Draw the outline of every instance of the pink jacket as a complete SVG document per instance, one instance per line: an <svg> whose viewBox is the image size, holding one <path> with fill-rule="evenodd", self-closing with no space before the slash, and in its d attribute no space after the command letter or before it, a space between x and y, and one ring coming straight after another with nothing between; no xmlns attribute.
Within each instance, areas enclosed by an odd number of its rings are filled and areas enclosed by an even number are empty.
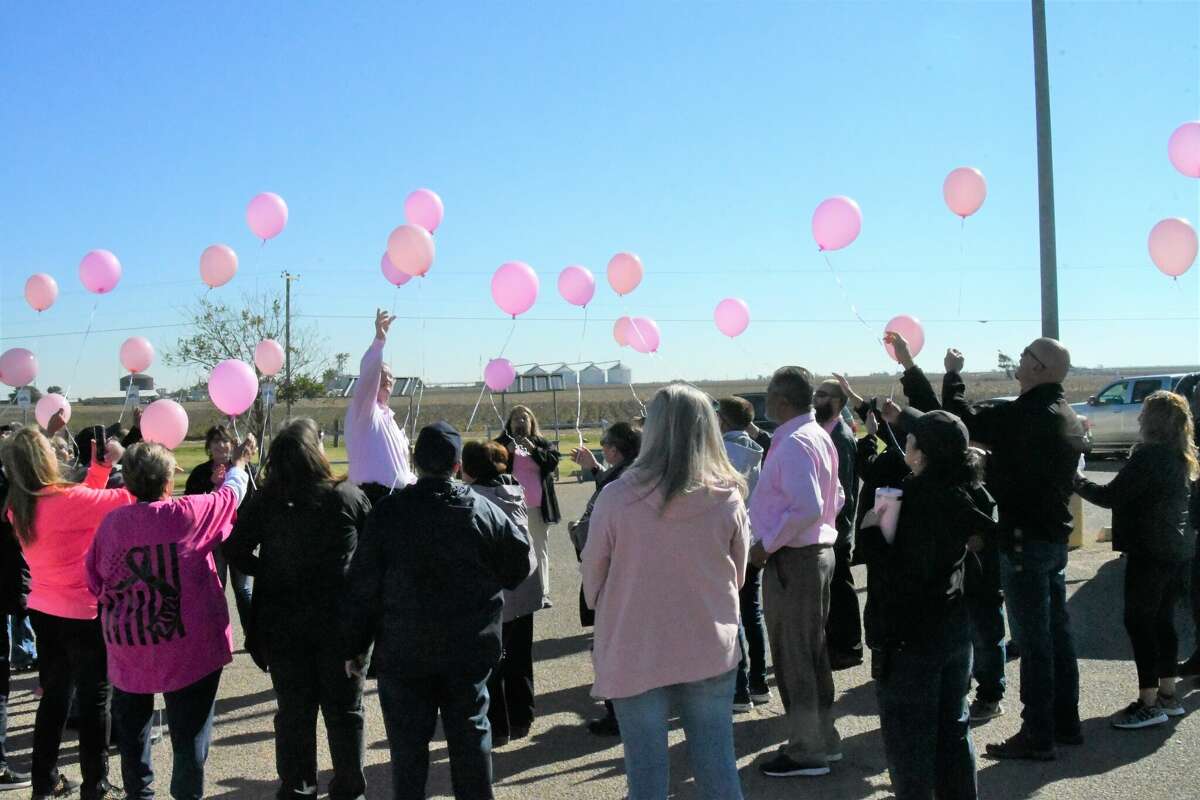
<svg viewBox="0 0 1200 800"><path fill-rule="evenodd" d="M101 522L111 510L137 502L125 488L105 489L112 468L93 463L83 484L50 490L36 501L33 527L36 535L33 542L21 546L30 570L31 588L28 603L30 609L62 618L89 620L97 617L97 599L88 586L85 568L85 558Z"/></svg>
<svg viewBox="0 0 1200 800"><path fill-rule="evenodd" d="M749 520L740 494L735 488L712 488L678 497L661 513L661 494L647 495L647 488L627 473L602 491L594 506L581 567L586 602L597 611L593 655L596 677L592 694L606 698L628 698L658 687L707 679L732 670L738 663L739 590L744 581L750 534Z"/></svg>

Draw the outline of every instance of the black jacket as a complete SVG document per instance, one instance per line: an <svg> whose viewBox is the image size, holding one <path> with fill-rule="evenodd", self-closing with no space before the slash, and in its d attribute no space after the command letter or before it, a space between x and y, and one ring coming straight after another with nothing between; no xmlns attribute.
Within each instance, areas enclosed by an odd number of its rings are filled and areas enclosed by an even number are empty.
<svg viewBox="0 0 1200 800"><path fill-rule="evenodd" d="M0 614L22 616L27 612L27 600L30 589L30 574L15 533L5 511L8 489L8 482L2 470L0 470Z"/></svg>
<svg viewBox="0 0 1200 800"><path fill-rule="evenodd" d="M540 508L543 519L547 524L556 524L562 519L555 489L554 475L560 459L560 455L543 436L529 436L534 448L530 455L534 462L539 466L541 477L542 498ZM515 457L515 440L506 426L505 431L494 440L507 448L511 473Z"/></svg>
<svg viewBox="0 0 1200 800"><path fill-rule="evenodd" d="M902 374L900 381L909 406L921 412L926 412L942 408L929 380L921 368L914 365Z"/></svg>
<svg viewBox="0 0 1200 800"><path fill-rule="evenodd" d="M581 542L586 543L587 531L595 504L602 490L608 485L620 478L631 464L630 460L616 467L610 468L604 471L597 476L595 489L588 501L584 512L580 519L572 525L571 532L572 541L576 546L577 560L581 560L582 548L577 545ZM588 606L581 585L579 597L580 622L582 627L592 627L595 623L595 611Z"/></svg>
<svg viewBox="0 0 1200 800"><path fill-rule="evenodd" d="M213 492L220 488L212 482L214 464L211 459L194 467L187 478L184 491L184 495L204 494ZM257 480L257 466L249 463L246 468L252 480ZM250 500L256 489L252 482L247 488L247 494L246 501Z"/></svg>
<svg viewBox="0 0 1200 800"><path fill-rule="evenodd" d="M845 502L835 521L837 532L836 546L853 549L855 540L855 529L857 521L856 510L858 502L858 486L856 462L857 458L857 440L847 424L840 417L830 434L838 455L838 478L845 495Z"/></svg>
<svg viewBox="0 0 1200 800"><path fill-rule="evenodd" d="M240 507L233 532L222 548L229 563L244 574L255 576L250 627L247 632L247 647L258 666L268 669L273 649L309 650L318 642L329 642L328 632L339 628L338 608L347 592L347 572L371 506L361 490L347 481L336 485L321 486L295 502L270 499L260 493Z"/></svg>
<svg viewBox="0 0 1200 800"><path fill-rule="evenodd" d="M965 386L959 374L949 373L944 377L942 405L944 409L959 416L968 428L971 438L991 451L987 474L988 487L998 505L1001 531L1008 542L1019 529L1022 538L1066 544L1073 526L1069 505L1079 458L1085 449L1083 425L1065 400L1063 388L1058 384L1045 384L1029 390L1013 401L999 405L973 408L965 402Z"/></svg>
<svg viewBox="0 0 1200 800"><path fill-rule="evenodd" d="M529 540L496 505L457 482L424 476L418 482L380 500L369 516L350 567L350 589L341 606L343 656L350 659L365 652L374 640L381 675L477 674L495 666L501 655L502 589L514 590L530 573Z"/></svg>
<svg viewBox="0 0 1200 800"><path fill-rule="evenodd" d="M1081 476L1075 477L1075 490L1083 498L1094 504L1113 510L1112 530L1114 550L1167 562L1180 562L1191 558L1194 553L1194 536L1189 523L1189 506L1192 488L1185 459L1178 451L1161 444L1140 444L1134 449L1128 462L1110 482L1104 485L1097 484Z"/></svg>
<svg viewBox="0 0 1200 800"><path fill-rule="evenodd" d="M911 476L903 482L903 495L895 539L889 546L878 526L867 527L859 530L859 547L871 570L865 619L867 644L874 649L901 646L922 641L940 628L940 622L961 611L966 577L967 541L973 534L985 537L993 535L995 523L989 514L980 508L980 502L986 503L986 492L977 487L952 486L921 476Z"/></svg>

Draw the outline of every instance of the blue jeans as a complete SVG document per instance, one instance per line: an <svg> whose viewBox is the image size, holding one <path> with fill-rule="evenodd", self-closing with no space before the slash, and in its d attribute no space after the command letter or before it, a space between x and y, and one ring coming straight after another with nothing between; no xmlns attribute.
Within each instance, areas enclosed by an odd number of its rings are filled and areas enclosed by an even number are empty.
<svg viewBox="0 0 1200 800"><path fill-rule="evenodd" d="M750 694L766 693L767 687L766 646L766 630L763 613L762 598L762 569L748 564L744 586L739 592L741 621L739 628L739 641L742 651L742 657L738 666L735 690L735 697L745 699Z"/></svg>
<svg viewBox="0 0 1200 800"><path fill-rule="evenodd" d="M163 694L173 756L170 795L177 800L198 800L204 796L204 766L207 759L211 740L216 695L222 671L219 669L192 684L177 691ZM126 693L117 688L113 698L113 721L117 729L124 787L128 800L150 800L154 798L151 736L154 717L153 711L154 695Z"/></svg>
<svg viewBox="0 0 1200 800"><path fill-rule="evenodd" d="M968 554L966 602L971 622L973 645L973 676L977 684L977 699L988 702L1000 702L1004 697L1006 686L1005 666L1006 662L1004 603L1000 572L1000 554L996 545L990 544L980 551Z"/></svg>
<svg viewBox="0 0 1200 800"><path fill-rule="evenodd" d="M429 744L433 736L440 709L449 754L452 786L456 800L492 800L492 739L488 714L489 698L487 687L490 670L479 674L443 674L423 676L391 675L384 664L378 678L379 697L390 749L394 800L425 800L429 761Z"/></svg>
<svg viewBox="0 0 1200 800"><path fill-rule="evenodd" d="M15 668L20 669L32 666L37 659L37 651L31 621L27 615L22 617L8 617L7 623L10 627L11 635L11 662Z"/></svg>
<svg viewBox="0 0 1200 800"><path fill-rule="evenodd" d="M887 665L885 673L876 683L884 745L893 789L897 800L928 800L934 796L942 800L974 800L977 796L976 759L969 732L969 718L966 700L971 680L972 652L966 615L961 609L944 622L940 631L932 632L930 640L886 651Z"/></svg>
<svg viewBox="0 0 1200 800"><path fill-rule="evenodd" d="M1079 733L1079 674L1067 607L1065 576L1068 545L1026 540L1010 546L1002 552L1001 571L1011 629L1015 640L1021 651L1020 667L1023 732L1037 748L1052 748L1057 736L1070 736Z"/></svg>
<svg viewBox="0 0 1200 800"><path fill-rule="evenodd" d="M676 707L682 720L687 740L687 748L699 795L707 800L743 800L733 746L732 709L735 669L714 678L657 688L629 698L613 699L613 703L620 726L628 785L628 800L666 800L669 788L668 721L672 705Z"/></svg>

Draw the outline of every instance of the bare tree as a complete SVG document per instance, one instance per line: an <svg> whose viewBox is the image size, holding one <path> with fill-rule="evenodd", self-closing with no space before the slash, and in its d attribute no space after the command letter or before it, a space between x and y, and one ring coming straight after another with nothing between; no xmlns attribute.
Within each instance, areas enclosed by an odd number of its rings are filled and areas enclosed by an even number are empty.
<svg viewBox="0 0 1200 800"><path fill-rule="evenodd" d="M254 364L254 348L264 339L284 340L285 321L285 306L281 293L243 293L240 303L234 306L212 300L206 295L199 298L194 305L184 310L191 322L190 335L180 338L164 357L167 364L182 367L197 367L206 372L225 359L239 359L253 366L260 381L263 375ZM294 308L290 350L293 381L311 378L310 372L316 370L325 360L316 326L296 324ZM252 423L256 429L261 425L262 417L261 405L256 403L252 411ZM280 378L280 397L287 395L286 379Z"/></svg>

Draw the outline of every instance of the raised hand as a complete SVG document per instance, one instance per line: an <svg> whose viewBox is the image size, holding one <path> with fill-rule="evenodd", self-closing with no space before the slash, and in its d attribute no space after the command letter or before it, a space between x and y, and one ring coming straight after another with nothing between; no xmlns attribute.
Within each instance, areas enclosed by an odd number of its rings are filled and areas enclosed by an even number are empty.
<svg viewBox="0 0 1200 800"><path fill-rule="evenodd" d="M65 410L61 409L53 414L47 426L47 432L48 438L51 438L61 430L66 427Z"/></svg>
<svg viewBox="0 0 1200 800"><path fill-rule="evenodd" d="M884 403L881 413L885 421L894 426L899 421L901 413L901 408L890 399L886 399Z"/></svg>
<svg viewBox="0 0 1200 800"><path fill-rule="evenodd" d="M258 453L257 442L253 433L249 433L242 442L235 447L231 458L231 463L238 466L244 466L248 463L254 460Z"/></svg>
<svg viewBox="0 0 1200 800"><path fill-rule="evenodd" d="M599 465L590 449L583 447L578 447L572 454L573 461L584 469L596 469Z"/></svg>
<svg viewBox="0 0 1200 800"><path fill-rule="evenodd" d="M845 376L837 373L833 373L833 377L837 380L843 391L853 406L861 405L864 401L863 397L855 393L848 380Z"/></svg>
<svg viewBox="0 0 1200 800"><path fill-rule="evenodd" d="M879 424L877 416L873 411L869 411L866 417L865 425L868 435L874 436L877 435Z"/></svg>
<svg viewBox="0 0 1200 800"><path fill-rule="evenodd" d="M377 309L375 324L375 330L377 339L386 341L387 336L390 326L396 317L391 315L384 309Z"/></svg>
<svg viewBox="0 0 1200 800"><path fill-rule="evenodd" d="M909 348L909 344L901 333L894 331L886 332L883 340L885 344L889 344L893 349L900 364L907 369L912 369L915 365Z"/></svg>
<svg viewBox="0 0 1200 800"><path fill-rule="evenodd" d="M124 455L125 449L117 439L108 439L105 444L105 449L103 465L111 467L116 465ZM93 458L95 458L95 452L97 447L97 443L94 439L92 443L93 451Z"/></svg>
<svg viewBox="0 0 1200 800"><path fill-rule="evenodd" d="M948 349L944 358L944 367L946 372L960 374L965 366L965 359L962 353L955 348Z"/></svg>

